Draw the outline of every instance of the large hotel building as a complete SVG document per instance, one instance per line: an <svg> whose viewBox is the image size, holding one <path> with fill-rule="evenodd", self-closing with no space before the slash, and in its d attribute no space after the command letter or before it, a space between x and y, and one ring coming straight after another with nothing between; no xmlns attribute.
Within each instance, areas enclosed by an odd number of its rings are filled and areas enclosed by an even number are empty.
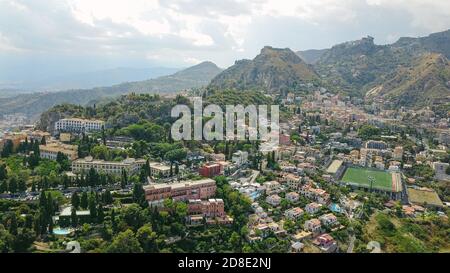
<svg viewBox="0 0 450 273"><path fill-rule="evenodd" d="M205 179L193 181L190 180L177 183L172 183L152 184L144 186L145 196L147 201L152 205L157 205L162 203L165 199L170 198L177 201L186 201L192 199L207 199L215 195L216 191L216 184L214 180L207 178L209 179Z"/></svg>
<svg viewBox="0 0 450 273"><path fill-rule="evenodd" d="M105 124L105 122L100 120L90 120L75 118L69 118L67 119L62 119L56 122L55 125L55 130L58 131L79 132L100 131Z"/></svg>
<svg viewBox="0 0 450 273"><path fill-rule="evenodd" d="M75 173L82 173L82 172L86 173L92 168L99 172L110 174L120 175L124 169L129 175L138 173L144 164L146 164L146 160L142 159L138 159L130 158L124 160L120 162L99 160L95 160L91 157L87 157L85 158L76 160L72 162L72 172Z"/></svg>
<svg viewBox="0 0 450 273"><path fill-rule="evenodd" d="M77 159L78 157L78 147L77 145L73 145L63 144L59 142L52 142L45 145L39 145L40 153L40 157L43 158L52 160L56 160L59 152L65 155L68 159L72 161Z"/></svg>

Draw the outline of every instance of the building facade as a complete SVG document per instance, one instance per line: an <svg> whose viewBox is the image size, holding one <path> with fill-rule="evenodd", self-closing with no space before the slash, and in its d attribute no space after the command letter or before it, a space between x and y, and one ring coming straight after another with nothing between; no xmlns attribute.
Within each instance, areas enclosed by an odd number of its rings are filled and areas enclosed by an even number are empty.
<svg viewBox="0 0 450 273"><path fill-rule="evenodd" d="M144 186L145 196L150 205L158 205L162 203L165 199L172 199L178 201L186 201L192 199L206 199L210 198L214 196L216 192L216 182L210 178L206 179L191 181L191 180L178 183L169 183L153 184Z"/></svg>
<svg viewBox="0 0 450 273"><path fill-rule="evenodd" d="M217 176L221 174L223 169L221 165L216 163L212 163L214 164L206 164L199 168L199 174L204 177L213 178L211 177Z"/></svg>
<svg viewBox="0 0 450 273"><path fill-rule="evenodd" d="M62 119L56 122L55 125L55 130L59 132L63 131L64 132L80 132L99 131L104 127L105 123L104 121L98 120L91 120L75 118L69 118L65 119Z"/></svg>
<svg viewBox="0 0 450 273"><path fill-rule="evenodd" d="M95 160L91 157L87 157L85 158L76 160L72 162L72 173L80 173L84 172L86 173L92 168L99 172L110 174L119 175L125 170L128 175L132 175L138 173L144 164L146 164L146 160L142 159L138 159L130 158L124 160L120 162L99 160Z"/></svg>
<svg viewBox="0 0 450 273"><path fill-rule="evenodd" d="M76 145L71 145L65 144L58 142L51 142L53 143L49 143L46 145L39 145L40 155L40 157L45 159L56 160L57 158L58 153L62 153L63 155L67 156L68 159L72 161L77 159L78 157L78 146Z"/></svg>

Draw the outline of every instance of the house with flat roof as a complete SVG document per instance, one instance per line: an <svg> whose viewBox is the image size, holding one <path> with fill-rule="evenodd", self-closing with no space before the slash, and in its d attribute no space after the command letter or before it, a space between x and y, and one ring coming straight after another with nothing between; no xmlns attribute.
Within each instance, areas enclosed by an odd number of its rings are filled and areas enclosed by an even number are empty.
<svg viewBox="0 0 450 273"><path fill-rule="evenodd" d="M57 224L62 227L67 227L71 225L71 223L72 207L68 206L68 207L63 208L59 214L53 217L54 223ZM77 219L77 223L79 224L90 223L91 220L90 215L90 211L88 210L78 210L76 211Z"/></svg>
<svg viewBox="0 0 450 273"><path fill-rule="evenodd" d="M165 178L170 177L170 166L163 163L155 162L150 162L149 164L150 174L152 177Z"/></svg>

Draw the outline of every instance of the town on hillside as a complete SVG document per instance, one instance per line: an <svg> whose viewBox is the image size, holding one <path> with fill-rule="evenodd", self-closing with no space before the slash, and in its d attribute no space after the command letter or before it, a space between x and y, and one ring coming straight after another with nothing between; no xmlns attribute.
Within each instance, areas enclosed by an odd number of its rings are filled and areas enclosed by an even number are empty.
<svg viewBox="0 0 450 273"><path fill-rule="evenodd" d="M80 113L50 121L45 129L41 121L34 125L26 125L21 119L2 127L0 146L0 229L4 243L6 252L68 252L68 242L76 241L81 252L249 252L335 253L372 252L437 252L449 250L450 243L447 231L449 226L450 140L449 118L429 109L418 111L403 109L387 110L375 105L367 106L346 96L334 94L322 86L304 85L314 91L307 94L293 90L280 99L266 94L267 99L278 99L283 114L277 144L260 140L174 141L164 120L119 124L117 119L103 119L101 113L109 107L83 108ZM175 98L133 94L123 96L119 101L132 101L135 105L149 100L159 104L182 99L181 94Z"/></svg>

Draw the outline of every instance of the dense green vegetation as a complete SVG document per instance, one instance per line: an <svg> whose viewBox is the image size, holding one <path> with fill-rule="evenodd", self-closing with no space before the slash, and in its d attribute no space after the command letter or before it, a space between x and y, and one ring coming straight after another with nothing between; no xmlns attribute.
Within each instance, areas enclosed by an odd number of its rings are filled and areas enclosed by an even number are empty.
<svg viewBox="0 0 450 273"><path fill-rule="evenodd" d="M206 98L204 103L205 105L212 104L216 104L222 107L225 112L225 106L228 105L272 105L272 100L268 97L261 93L257 91L239 91L231 89L232 90L222 90L218 91L210 90Z"/></svg>
<svg viewBox="0 0 450 273"><path fill-rule="evenodd" d="M373 216L370 223L365 230L365 235L367 240L374 240L380 242L383 248L388 252L402 253L430 252L436 252L442 250L448 249L450 242L448 235L449 221L436 216L427 216L416 218L398 218L392 215L388 215L383 213L378 213Z"/></svg>

